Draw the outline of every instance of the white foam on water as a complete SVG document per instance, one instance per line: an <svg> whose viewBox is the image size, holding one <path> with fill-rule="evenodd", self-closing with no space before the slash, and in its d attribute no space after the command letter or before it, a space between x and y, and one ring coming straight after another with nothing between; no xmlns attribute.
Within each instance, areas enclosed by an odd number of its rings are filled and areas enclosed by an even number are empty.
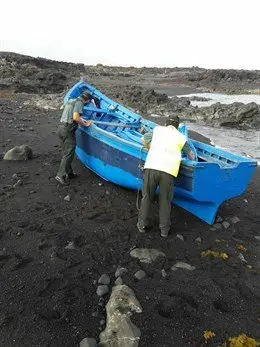
<svg viewBox="0 0 260 347"><path fill-rule="evenodd" d="M179 95L176 97L201 97L209 99L211 100L206 101L201 101L191 100L191 105L194 106L203 107L210 106L218 102L219 102L223 104L231 104L235 102L238 102L246 104L253 102L254 102L259 105L260 105L260 95L252 94L230 95L218 93L192 93L194 94L183 95Z"/></svg>

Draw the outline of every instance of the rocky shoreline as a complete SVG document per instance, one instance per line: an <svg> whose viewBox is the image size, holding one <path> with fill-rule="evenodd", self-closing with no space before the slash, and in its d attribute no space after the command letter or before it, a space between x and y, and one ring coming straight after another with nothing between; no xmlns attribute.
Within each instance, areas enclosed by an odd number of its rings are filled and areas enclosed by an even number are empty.
<svg viewBox="0 0 260 347"><path fill-rule="evenodd" d="M0 52L0 92L8 92L12 94L21 93L27 93L27 104L44 109L59 109L63 102L64 92L81 78L86 78L89 83L95 86L108 96L129 107L144 117L155 115L162 117L168 117L174 114L178 114L182 120L201 122L215 126L236 127L240 129L260 128L260 106L254 103L246 104L238 103L230 105L215 104L209 107L200 108L191 106L190 99L176 97L168 98L167 94L155 92L161 88L176 86L188 86L192 88L205 88L209 91L224 90L221 86L228 84L234 92L240 93L245 85L250 86L244 92L250 92L254 86L255 93L260 85L260 71L208 70L194 68L187 69L175 68L171 69L147 68L139 69L135 68L109 67L100 65L94 66L85 66L81 64L63 63L40 58L34 58L10 53ZM199 81L199 85L193 83ZM215 84L210 87L211 83Z"/></svg>

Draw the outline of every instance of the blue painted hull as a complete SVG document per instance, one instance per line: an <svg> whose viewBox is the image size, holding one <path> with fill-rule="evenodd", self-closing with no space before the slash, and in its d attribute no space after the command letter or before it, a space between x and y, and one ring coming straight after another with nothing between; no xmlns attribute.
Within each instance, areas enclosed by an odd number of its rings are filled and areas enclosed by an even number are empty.
<svg viewBox="0 0 260 347"><path fill-rule="evenodd" d="M190 144L195 148L198 154L198 160L194 161L183 158L179 175L175 187L173 203L185 209L210 224L214 223L215 217L219 207L224 201L240 195L245 191L257 165L255 161L226 152L196 141L189 140ZM117 128L113 126L99 126L93 125L88 128L80 126L76 133L77 144L76 153L83 164L104 179L126 188L133 189L138 189L142 187L143 167L147 152L142 149L141 140L142 135L136 130ZM103 95L97 90L86 83L80 82L67 93L65 100L79 96L83 89L87 89L99 103L99 110L108 110L108 106L113 106L117 109L112 112L93 112L90 105L84 108L84 117L89 119L113 122L137 122L147 131L151 131L156 124L148 121ZM185 127L180 130L186 134Z"/></svg>

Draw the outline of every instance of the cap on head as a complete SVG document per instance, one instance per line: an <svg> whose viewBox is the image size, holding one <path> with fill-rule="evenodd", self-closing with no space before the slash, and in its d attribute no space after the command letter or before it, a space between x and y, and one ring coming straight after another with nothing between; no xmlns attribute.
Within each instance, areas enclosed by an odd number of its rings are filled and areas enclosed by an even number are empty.
<svg viewBox="0 0 260 347"><path fill-rule="evenodd" d="M179 126L180 121L178 116L177 115L175 116L170 117L172 118L167 119L165 125L168 126L173 126L177 129Z"/></svg>
<svg viewBox="0 0 260 347"><path fill-rule="evenodd" d="M91 100L92 98L91 94L86 91L83 91L81 94L81 98L87 100Z"/></svg>

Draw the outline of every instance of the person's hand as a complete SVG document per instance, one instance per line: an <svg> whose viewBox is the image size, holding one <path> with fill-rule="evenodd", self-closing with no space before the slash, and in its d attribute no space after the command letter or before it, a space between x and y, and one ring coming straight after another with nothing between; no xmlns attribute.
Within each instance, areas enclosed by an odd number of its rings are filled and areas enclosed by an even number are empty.
<svg viewBox="0 0 260 347"><path fill-rule="evenodd" d="M84 121L84 126L88 127L92 125L92 121L90 120L86 121Z"/></svg>
<svg viewBox="0 0 260 347"><path fill-rule="evenodd" d="M195 160L195 156L193 152L191 150L188 155L188 158L191 160Z"/></svg>

